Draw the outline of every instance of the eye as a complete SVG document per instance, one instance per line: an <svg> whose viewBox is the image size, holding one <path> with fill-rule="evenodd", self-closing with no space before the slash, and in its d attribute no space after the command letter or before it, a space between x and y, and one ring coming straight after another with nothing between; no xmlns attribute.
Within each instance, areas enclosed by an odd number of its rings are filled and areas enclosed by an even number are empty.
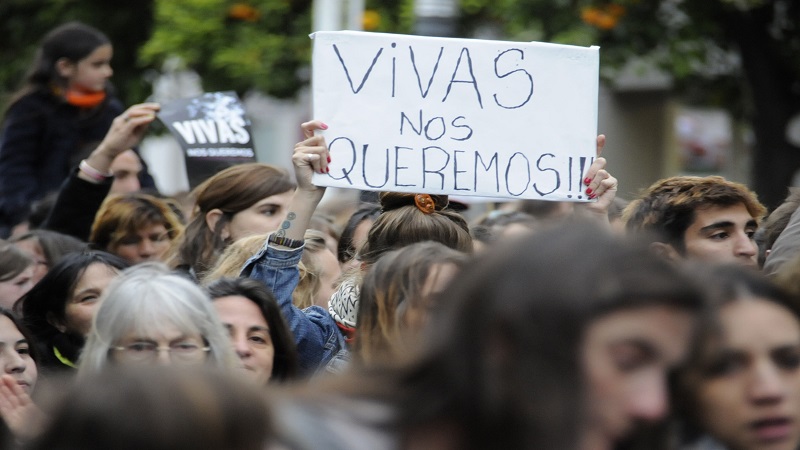
<svg viewBox="0 0 800 450"><path fill-rule="evenodd" d="M24 344L19 346L16 350L19 355L30 355L30 349L27 344Z"/></svg>
<svg viewBox="0 0 800 450"><path fill-rule="evenodd" d="M137 342L130 344L126 347L129 351L134 352L144 352L155 351L156 345L152 343L144 342Z"/></svg>
<svg viewBox="0 0 800 450"><path fill-rule="evenodd" d="M723 240L728 238L729 234L726 232L719 232L713 234L709 236L710 239L715 240Z"/></svg>
<svg viewBox="0 0 800 450"><path fill-rule="evenodd" d="M77 303L90 303L98 300L99 299L99 295L94 294L90 294L82 297L77 298Z"/></svg>
<svg viewBox="0 0 800 450"><path fill-rule="evenodd" d="M150 240L157 243L164 242L169 240L169 237L168 232L163 232L165 233L151 234L149 237Z"/></svg>
<svg viewBox="0 0 800 450"><path fill-rule="evenodd" d="M774 351L772 355L772 358L776 365L782 369L787 370L794 370L800 367L800 348L790 347L792 348L781 348Z"/></svg>
<svg viewBox="0 0 800 450"><path fill-rule="evenodd" d="M712 378L732 375L745 369L747 365L747 360L743 355L731 354L723 354L713 359L704 372L706 376Z"/></svg>
<svg viewBox="0 0 800 450"><path fill-rule="evenodd" d="M137 245L141 242L141 238L138 236L126 236L118 241L118 245L126 245L124 246L133 245Z"/></svg>
<svg viewBox="0 0 800 450"><path fill-rule="evenodd" d="M276 215L280 210L280 206L274 205L266 207L262 209L261 214L262 214L269 217Z"/></svg>
<svg viewBox="0 0 800 450"><path fill-rule="evenodd" d="M621 372L626 373L634 371L647 365L652 361L652 352L647 351L647 349L632 345L627 345L618 347L613 350L612 358L617 369Z"/></svg>
<svg viewBox="0 0 800 450"><path fill-rule="evenodd" d="M196 343L190 342L179 342L172 345L171 346L172 349L177 351L184 352L192 352L198 349L200 347Z"/></svg>
<svg viewBox="0 0 800 450"><path fill-rule="evenodd" d="M250 335L249 337L248 335L248 340L254 344L259 345L265 345L269 343L269 338L263 335Z"/></svg>
<svg viewBox="0 0 800 450"><path fill-rule="evenodd" d="M746 234L751 240L755 238L754 237L756 231L754 230L746 230L745 232Z"/></svg>

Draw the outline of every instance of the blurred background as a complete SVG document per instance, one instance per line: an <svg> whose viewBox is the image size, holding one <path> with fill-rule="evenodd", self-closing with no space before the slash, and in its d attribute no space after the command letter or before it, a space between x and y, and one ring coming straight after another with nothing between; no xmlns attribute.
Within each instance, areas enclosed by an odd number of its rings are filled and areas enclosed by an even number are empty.
<svg viewBox="0 0 800 450"><path fill-rule="evenodd" d="M81 20L104 31L114 43L113 81L121 99L128 105L148 100L161 101L195 95L203 91L236 90L244 101L252 121L258 160L289 167L292 146L300 138L298 124L309 118L310 32L317 30L355 30L517 41L537 41L601 47L601 88L599 102L599 131L608 137L606 150L610 171L620 179L620 196L629 199L658 178L679 174L719 174L750 185L771 209L784 199L789 185L800 185L800 1L794 0L343 0L1 0L0 5L0 106L4 110L8 95L18 87L40 38L51 28L68 20ZM156 128L141 149L162 192L169 195L188 189L180 149L165 129Z"/></svg>

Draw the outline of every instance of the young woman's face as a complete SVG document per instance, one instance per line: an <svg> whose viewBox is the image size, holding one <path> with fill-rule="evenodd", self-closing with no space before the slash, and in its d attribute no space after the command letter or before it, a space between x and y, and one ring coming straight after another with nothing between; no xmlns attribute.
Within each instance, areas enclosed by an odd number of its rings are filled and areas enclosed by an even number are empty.
<svg viewBox="0 0 800 450"><path fill-rule="evenodd" d="M234 214L229 223L225 225L225 230L228 240L232 242L241 238L257 234L265 234L278 229L287 212L286 210L294 192L292 189L283 193L274 195L263 199L246 209Z"/></svg>
<svg viewBox="0 0 800 450"><path fill-rule="evenodd" d="M223 324L229 332L233 346L242 364L242 368L248 376L260 385L266 385L272 374L275 351L271 337L269 327L261 311L254 302L242 296L227 296L215 299L213 304Z"/></svg>
<svg viewBox="0 0 800 450"><path fill-rule="evenodd" d="M3 374L9 375L14 378L21 387L28 393L32 391L37 380L37 367L31 356L30 351L31 343L29 343L10 319L4 315L0 315L0 365L2 365Z"/></svg>
<svg viewBox="0 0 800 450"><path fill-rule="evenodd" d="M689 344L693 320L689 312L665 306L649 306L636 309L621 310L609 313L594 320L587 329L583 342L582 357L587 383L588 424L585 430L583 448L608 449L631 432L637 423L658 421L668 413L667 375L669 371L683 359Z"/></svg>
<svg viewBox="0 0 800 450"><path fill-rule="evenodd" d="M12 309L15 302L32 288L34 284L33 279L35 266L31 264L17 275L5 281L0 281L0 306L8 309Z"/></svg>
<svg viewBox="0 0 800 450"><path fill-rule="evenodd" d="M724 306L720 314L723 331L721 342L712 352L709 363L698 375L699 381L695 399L701 427L729 448L747 450L755 449L796 450L800 442L800 322L787 308L764 299L748 298Z"/></svg>
<svg viewBox="0 0 800 450"><path fill-rule="evenodd" d="M107 249L112 253L118 255L132 264L136 264L148 261L162 261L171 244L171 240L167 229L162 223L153 223L142 228L135 233L124 237L112 248Z"/></svg>
<svg viewBox="0 0 800 450"><path fill-rule="evenodd" d="M90 331L93 318L100 298L114 278L120 273L115 269L102 263L97 262L89 265L77 282L74 289L65 304L63 320L56 321L53 325L63 333L75 334L86 337Z"/></svg>

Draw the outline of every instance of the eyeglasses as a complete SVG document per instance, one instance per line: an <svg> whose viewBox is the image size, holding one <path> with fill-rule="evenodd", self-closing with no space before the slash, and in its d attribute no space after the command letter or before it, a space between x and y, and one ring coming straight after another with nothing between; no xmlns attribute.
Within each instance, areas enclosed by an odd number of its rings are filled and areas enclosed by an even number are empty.
<svg viewBox="0 0 800 450"><path fill-rule="evenodd" d="M123 361L134 362L151 362L156 360L160 352L164 351L168 352L172 361L179 362L198 362L205 358L205 354L210 351L210 346L201 346L194 342L184 342L177 342L165 347L159 346L153 342L136 342L123 346L119 346L111 347L111 349L118 352L119 359Z"/></svg>

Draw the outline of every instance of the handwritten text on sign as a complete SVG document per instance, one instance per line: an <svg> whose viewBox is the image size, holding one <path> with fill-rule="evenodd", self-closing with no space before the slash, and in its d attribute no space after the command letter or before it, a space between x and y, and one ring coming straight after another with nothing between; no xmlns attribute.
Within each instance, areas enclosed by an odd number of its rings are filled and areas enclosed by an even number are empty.
<svg viewBox="0 0 800 450"><path fill-rule="evenodd" d="M370 190L434 193L557 200L586 200L581 182L596 153L599 48L588 48L549 44L470 40L356 32L318 32L314 34L313 73L314 117L330 125L324 134L331 152L330 174L315 174L314 182L319 185Z"/></svg>

